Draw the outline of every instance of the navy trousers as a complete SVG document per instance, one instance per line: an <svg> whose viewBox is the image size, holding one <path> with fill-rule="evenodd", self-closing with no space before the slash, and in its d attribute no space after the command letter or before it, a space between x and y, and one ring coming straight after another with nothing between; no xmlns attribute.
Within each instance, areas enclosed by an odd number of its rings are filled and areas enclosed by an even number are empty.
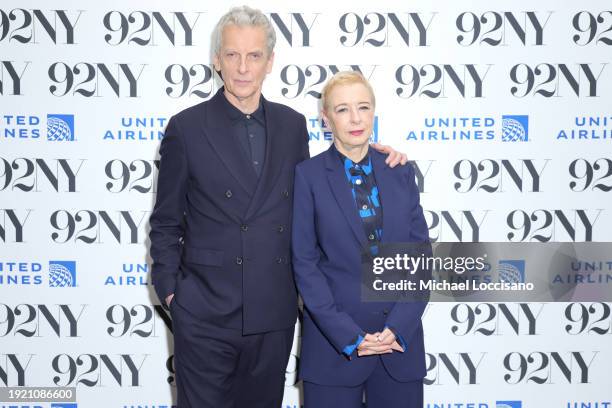
<svg viewBox="0 0 612 408"><path fill-rule="evenodd" d="M355 387L327 386L304 381L303 387L304 391L304 408L363 408L363 396L365 391L366 402L365 407L370 408L423 408L423 381L403 382L396 381L388 374L379 357L368 357L359 358L377 358L378 362L376 367L365 383Z"/></svg>
<svg viewBox="0 0 612 408"><path fill-rule="evenodd" d="M173 319L174 349L178 408L273 408L281 407L284 390L285 372L293 340L294 327L285 330L245 336L239 330L216 327L196 318L185 308L173 300L170 305L171 315Z"/></svg>

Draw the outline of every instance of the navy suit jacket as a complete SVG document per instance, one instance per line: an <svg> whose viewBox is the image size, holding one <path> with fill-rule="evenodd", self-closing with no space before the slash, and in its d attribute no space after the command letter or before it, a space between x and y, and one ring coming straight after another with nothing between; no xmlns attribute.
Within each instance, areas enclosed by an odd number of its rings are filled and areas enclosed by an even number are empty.
<svg viewBox="0 0 612 408"><path fill-rule="evenodd" d="M223 108L223 88L209 100L182 111L170 119L160 149L161 159L156 203L150 219L151 231L152 280L161 303L171 293L175 294L172 304L177 302L196 316L220 327L240 329L246 334L285 329L295 324L297 313L297 297L290 260L290 244L294 170L296 164L308 158L308 135L304 116L286 106L263 100L267 132L265 161L259 180L239 141L228 136L227 129L232 126Z"/></svg>
<svg viewBox="0 0 612 408"><path fill-rule="evenodd" d="M295 188L292 241L293 265L297 285L305 305L300 366L300 375L303 380L325 385L352 386L363 383L374 369L379 357L391 376L400 381L413 381L425 377L425 357L421 319L426 302L361 302L362 250L368 244L341 160L331 148L325 152L298 165L295 172ZM385 164L385 155L370 148L371 160L382 206L383 224L382 242L428 242L428 230L419 201L419 194L414 178L414 169L410 165L391 168ZM385 326L392 327L408 344L404 353L396 352L379 356L353 357L350 361L341 353L344 347L354 342L356 336L362 332L372 333L383 330Z"/></svg>

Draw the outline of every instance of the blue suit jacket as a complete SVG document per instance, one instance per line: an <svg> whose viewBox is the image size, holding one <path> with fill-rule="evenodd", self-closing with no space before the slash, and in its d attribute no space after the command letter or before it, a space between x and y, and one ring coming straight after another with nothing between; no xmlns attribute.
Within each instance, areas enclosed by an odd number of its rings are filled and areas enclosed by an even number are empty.
<svg viewBox="0 0 612 408"><path fill-rule="evenodd" d="M168 124L160 150L161 159L156 204L150 219L151 231L152 280L161 302L171 293L175 293L174 300L199 318L220 327L240 329L246 334L285 329L295 324L297 313L297 298L290 259L290 237L294 171L296 164L308 158L308 137L304 116L286 106L263 100L267 129L266 158L259 178L239 142L228 135L227 129L232 125L223 108L221 89L213 98L183 111L172 117Z"/></svg>
<svg viewBox="0 0 612 408"><path fill-rule="evenodd" d="M325 385L352 386L363 383L375 367L380 357L390 375L399 381L411 381L423 378L426 373L421 317L425 307L425 302L361 302L361 253L367 241L351 190L340 159L331 148L325 152L298 165L295 172L292 244L294 271L298 288L305 305L300 366L300 375L303 380ZM383 223L382 242L428 242L428 230L419 201L419 193L414 180L414 171L411 165L390 168L385 163L385 155L370 148L371 159L382 205ZM343 348L354 341L357 335L363 331L371 333L383 330L385 326L393 327L408 344L404 353L395 352L381 356L355 357L349 361L342 353Z"/></svg>

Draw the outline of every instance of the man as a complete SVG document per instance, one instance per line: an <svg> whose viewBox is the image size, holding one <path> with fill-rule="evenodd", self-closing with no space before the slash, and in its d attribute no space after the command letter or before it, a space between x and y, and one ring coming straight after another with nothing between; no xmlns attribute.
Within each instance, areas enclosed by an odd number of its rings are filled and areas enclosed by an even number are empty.
<svg viewBox="0 0 612 408"><path fill-rule="evenodd" d="M245 6L232 9L220 19L213 33L213 62L225 85L208 101L180 112L169 121L160 150L161 160L156 204L150 220L151 255L153 259L152 278L159 299L170 308L173 320L178 402L179 408L276 407L281 406L284 387L284 373L292 346L294 325L297 317L297 298L290 261L290 238L294 169L296 164L308 158L308 136L304 116L285 106L267 101L261 94L263 81L272 68L275 33L268 19L259 11ZM406 158L394 152L391 159L396 163Z"/></svg>

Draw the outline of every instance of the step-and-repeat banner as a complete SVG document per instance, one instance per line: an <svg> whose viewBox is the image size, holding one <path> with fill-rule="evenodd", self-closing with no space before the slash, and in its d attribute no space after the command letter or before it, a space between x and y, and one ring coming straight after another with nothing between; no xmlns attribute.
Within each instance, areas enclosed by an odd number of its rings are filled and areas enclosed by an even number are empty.
<svg viewBox="0 0 612 408"><path fill-rule="evenodd" d="M170 316L159 305L151 285L147 222L155 199L160 141L169 118L179 110L208 99L221 85L210 63L210 32L230 3L199 1L106 1L102 2L2 0L0 14L0 386L72 386L77 388L79 407L171 407L175 387ZM272 0L250 3L268 15L277 32L274 68L263 86L267 99L289 105L307 116L312 155L329 147L331 133L322 128L317 107L323 83L339 70L359 70L372 82L377 98L374 139L407 153L415 169L432 241L533 242L611 241L612 233L612 5L608 1L559 2L555 1L455 2L331 1L286 2ZM610 303L466 303L430 303L424 316L427 356L425 406L432 408L554 408L609 407L612 399L612 316ZM607 262L576 261L570 270L551 277L550 285L572 282L591 285L612 286L612 254ZM286 374L284 407L300 407L298 321L294 348ZM499 281L495 267L482 276L483 281ZM519 275L526 263L514 262Z"/></svg>

